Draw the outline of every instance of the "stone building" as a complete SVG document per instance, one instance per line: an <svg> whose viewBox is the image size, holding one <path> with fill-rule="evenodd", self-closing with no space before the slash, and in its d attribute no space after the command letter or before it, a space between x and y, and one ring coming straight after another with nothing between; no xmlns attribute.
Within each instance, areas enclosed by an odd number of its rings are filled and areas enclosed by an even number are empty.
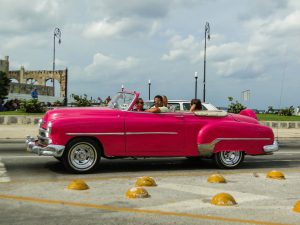
<svg viewBox="0 0 300 225"><path fill-rule="evenodd" d="M34 71L30 70L26 70L22 65L20 70L9 70L9 57L6 55L4 60L0 60L0 71L6 72L9 78L17 82L13 82L11 83L9 92L17 94L30 94L33 88L37 88L39 95L50 96L54 96L54 88L51 86L46 86L46 82L53 79L57 81L60 85L60 97L66 101L67 99L68 70L67 69L63 70L54 70L56 71L48 70L38 70ZM28 81L35 81L35 84L28 84Z"/></svg>
<svg viewBox="0 0 300 225"><path fill-rule="evenodd" d="M0 71L7 73L8 73L9 69L9 57L7 56L6 55L4 60L0 59Z"/></svg>

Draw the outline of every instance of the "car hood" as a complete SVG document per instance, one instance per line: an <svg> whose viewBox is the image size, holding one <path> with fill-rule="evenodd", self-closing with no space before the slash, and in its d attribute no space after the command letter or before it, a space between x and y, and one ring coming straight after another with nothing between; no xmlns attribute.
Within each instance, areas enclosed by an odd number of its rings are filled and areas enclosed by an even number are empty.
<svg viewBox="0 0 300 225"><path fill-rule="evenodd" d="M43 127L45 128L48 122L62 118L78 117L91 116L95 116L116 111L116 110L106 107L71 107L67 108L56 108L48 111L43 118Z"/></svg>

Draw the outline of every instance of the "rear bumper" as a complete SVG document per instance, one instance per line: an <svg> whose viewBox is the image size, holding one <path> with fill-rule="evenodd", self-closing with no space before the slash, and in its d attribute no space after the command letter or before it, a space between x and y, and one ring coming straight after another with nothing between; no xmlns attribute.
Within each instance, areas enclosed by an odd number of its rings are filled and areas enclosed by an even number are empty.
<svg viewBox="0 0 300 225"><path fill-rule="evenodd" d="M263 149L265 153L271 153L279 150L279 148L278 143L275 139L272 145L267 145L263 147Z"/></svg>
<svg viewBox="0 0 300 225"><path fill-rule="evenodd" d="M38 155L48 156L61 157L63 154L65 147L65 146L60 145L56 145L50 144L46 146L42 146L38 145L37 140L34 138L29 136L28 135L26 139L27 151Z"/></svg>

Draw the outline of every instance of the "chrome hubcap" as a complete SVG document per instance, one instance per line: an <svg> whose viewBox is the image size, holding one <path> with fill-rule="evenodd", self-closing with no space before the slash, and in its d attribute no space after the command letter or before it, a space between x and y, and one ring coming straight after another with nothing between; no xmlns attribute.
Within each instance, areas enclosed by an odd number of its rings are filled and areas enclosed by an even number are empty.
<svg viewBox="0 0 300 225"><path fill-rule="evenodd" d="M69 160L70 164L74 169L79 170L86 170L90 168L95 164L97 156L97 152L95 148L91 144L87 143L81 143L83 142L79 143L72 148L69 153Z"/></svg>
<svg viewBox="0 0 300 225"><path fill-rule="evenodd" d="M237 164L238 164L241 159L242 156L242 152L238 151L225 151L227 152L222 152L220 153L221 159L224 164L229 166L233 166Z"/></svg>

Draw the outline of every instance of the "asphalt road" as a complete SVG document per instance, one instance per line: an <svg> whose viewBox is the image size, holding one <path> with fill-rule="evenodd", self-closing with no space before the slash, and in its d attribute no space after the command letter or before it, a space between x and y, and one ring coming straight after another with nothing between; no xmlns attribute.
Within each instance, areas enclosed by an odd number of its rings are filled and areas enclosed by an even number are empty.
<svg viewBox="0 0 300 225"><path fill-rule="evenodd" d="M289 148L285 147L273 155L264 156L246 157L244 163L239 169L231 170L218 170L210 160L193 161L183 158L163 158L102 160L98 168L93 174L81 175L68 174L60 162L51 157L41 157L27 153L23 144L5 144L1 143L0 151L0 224L67 224L229 224L300 224L300 214L292 210L296 202L300 200L300 147ZM141 176L151 176L156 180L158 187L146 187L151 197L146 199L127 199L124 193L134 185L136 178ZM216 206L209 203L214 195L223 192L229 193L234 197L238 204L234 206ZM72 180L81 178L90 186L90 189L82 191L67 190L67 186ZM222 174L227 180L227 184L212 184L207 182L207 178L214 173ZM275 169L284 173L286 180L279 180L267 179L266 175L269 171Z"/></svg>

